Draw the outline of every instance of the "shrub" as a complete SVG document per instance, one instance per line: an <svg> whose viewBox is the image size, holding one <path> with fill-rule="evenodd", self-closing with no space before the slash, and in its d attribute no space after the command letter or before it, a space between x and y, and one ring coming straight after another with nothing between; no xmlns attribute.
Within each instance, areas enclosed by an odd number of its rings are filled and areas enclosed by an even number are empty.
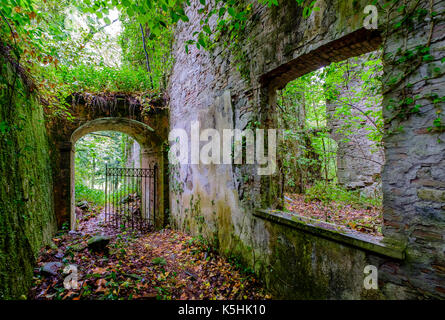
<svg viewBox="0 0 445 320"><path fill-rule="evenodd" d="M85 201L96 204L97 205L104 205L105 199L105 194L103 190L92 189L82 184L79 183L75 185L75 192L76 202L81 201Z"/></svg>
<svg viewBox="0 0 445 320"><path fill-rule="evenodd" d="M381 198L370 198L362 196L359 191L355 191L347 190L335 184L331 183L326 183L319 181L305 191L305 199L307 202L317 200L322 202L326 204L333 202L348 204L352 205L354 207L367 207L372 206L376 207L381 205Z"/></svg>

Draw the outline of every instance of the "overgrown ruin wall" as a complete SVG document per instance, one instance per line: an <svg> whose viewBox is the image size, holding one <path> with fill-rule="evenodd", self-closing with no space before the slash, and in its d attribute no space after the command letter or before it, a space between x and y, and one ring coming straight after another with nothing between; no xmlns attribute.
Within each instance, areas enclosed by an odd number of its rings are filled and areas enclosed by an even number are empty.
<svg viewBox="0 0 445 320"><path fill-rule="evenodd" d="M56 220L54 212L52 192L53 184L52 178L51 155L43 112L35 96L27 91L20 78L16 78L12 100L8 88L1 88L0 97L0 165L0 228L0 299L17 299L22 295L26 295L31 283L36 255L41 247L49 243L56 230ZM12 73L4 59L0 56L1 70L1 75L13 79Z"/></svg>
<svg viewBox="0 0 445 320"><path fill-rule="evenodd" d="M384 213L384 243L378 248L387 247L397 254L382 253L373 246L365 247L323 236L311 229L299 229L255 213L258 208L280 208L282 199L278 175L258 176L255 165L176 165L171 168L171 223L176 227L204 237L216 246L225 255L235 255L262 277L276 297L297 298L392 298L445 297L445 263L443 254L445 227L444 202L445 154L444 133L429 133L427 128L437 116L436 109L428 99L424 99L424 107L419 114L400 120L405 129L385 138L387 162L383 171ZM443 43L445 25L442 18L432 27L425 19L415 23L409 32L386 31L384 22L388 18L380 8L379 30L370 31L363 28L363 9L370 1L349 1L335 0L317 1L318 11L305 21L295 1L280 1L280 7L267 8L253 1L252 16L239 49L230 51L219 45L209 53L192 47L187 55L183 44L199 27L200 17L195 13L200 1L193 1L195 8L188 9L190 24L180 23L176 33L175 63L170 81L170 128L184 128L190 136L190 123L199 119L203 128L225 129L255 127L258 122L262 128L274 128L276 121L274 114L276 89L282 88L289 81L325 65L376 50L383 45L385 82L389 83L397 70L388 53L395 55L398 48L413 48L420 43L426 43L432 29L430 41L433 63L421 62L420 72L413 73L406 81L413 83L412 92L419 94L434 92L443 97ZM387 129L399 127L391 116L397 109L386 108L401 94L400 86L384 90L384 104ZM379 290L363 290L364 268L373 264L379 269ZM433 9L424 1L419 4L428 11L443 12L445 1L433 1ZM433 75L434 66L442 71L435 79L425 80L426 76ZM401 15L396 11L390 16L391 20ZM408 8L417 1L408 1Z"/></svg>

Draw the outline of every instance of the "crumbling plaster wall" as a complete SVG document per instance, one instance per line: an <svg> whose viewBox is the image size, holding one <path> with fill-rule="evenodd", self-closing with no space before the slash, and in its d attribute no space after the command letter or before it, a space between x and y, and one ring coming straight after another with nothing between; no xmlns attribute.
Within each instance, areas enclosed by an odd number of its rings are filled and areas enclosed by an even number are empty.
<svg viewBox="0 0 445 320"><path fill-rule="evenodd" d="M126 166L128 167L137 168L141 168L141 149L139 143L138 144L136 140L133 140L129 146L127 146L127 161Z"/></svg>

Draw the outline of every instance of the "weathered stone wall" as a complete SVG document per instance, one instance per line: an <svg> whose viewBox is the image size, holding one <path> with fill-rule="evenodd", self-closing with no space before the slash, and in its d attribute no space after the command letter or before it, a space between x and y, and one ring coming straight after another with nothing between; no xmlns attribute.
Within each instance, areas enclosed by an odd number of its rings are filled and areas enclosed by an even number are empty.
<svg viewBox="0 0 445 320"><path fill-rule="evenodd" d="M385 201L385 241L393 243L395 251L407 245L407 258L401 262L389 257L378 259L367 250L320 237L254 216L255 208L279 208L281 204L280 182L278 176L257 176L256 165L202 165L182 164L171 167L171 211L172 223L175 227L206 237L226 255L235 255L261 275L277 297L304 298L387 298L444 297L443 258L444 211L443 189L445 151L435 135L431 135L422 129L429 125L435 114L433 107L426 107L421 116L408 119L404 125L407 130L385 139L387 163L382 176ZM185 128L190 138L190 122L200 120L202 129L213 128L220 131L231 128L244 129L259 122L263 128L274 128L276 121L274 114L276 89L282 88L289 81L325 65L376 50L383 42L384 54L394 50L407 43L412 46L425 40L429 25L426 20L419 22L409 34L390 34L388 42L380 36L380 30L370 31L362 28L364 16L363 10L369 1L346 1L328 0L316 2L320 10L304 21L295 1L280 1L280 7L267 8L253 1L252 15L239 51L231 53L220 46L208 53L192 48L187 55L183 44L199 27L199 18L195 12L200 2L193 1L193 7L188 9L190 23L180 23L176 33L175 63L170 81L170 128ZM363 292L363 268L369 263L379 267L380 291L370 296ZM428 83L421 81L424 75L431 72L431 67L425 65L421 75L413 74L418 80L413 90L422 93L433 90L443 94L443 76ZM436 60L442 57L444 26L441 22L434 27L431 43ZM389 76L394 68L393 63L384 55L385 75ZM444 1L435 1L434 11L443 13ZM390 90L384 94L385 102L397 94ZM381 11L379 23L383 24L386 17Z"/></svg>
<svg viewBox="0 0 445 320"><path fill-rule="evenodd" d="M20 78L15 81L15 90L11 101L8 88L2 87L0 93L0 209L0 299L18 299L22 294L26 295L31 283L36 255L39 249L50 242L56 230L56 221L54 213L52 190L53 186L49 143L42 109L34 95L27 92ZM12 78L12 73L4 59L0 56L1 76Z"/></svg>
<svg viewBox="0 0 445 320"><path fill-rule="evenodd" d="M384 89L384 118L386 122L386 129L389 133L384 140L386 161L383 172L384 218L383 234L389 239L396 239L407 245L406 251L407 259L402 263L388 263L383 266L385 280L390 284L392 293L407 297L417 296L438 297L445 298L445 258L444 254L445 226L445 142L445 134L443 130L430 131L433 122L444 109L444 102L435 103L435 95L442 98L445 94L445 64L441 62L445 56L445 23L444 18L445 0L428 2L422 1L422 6L426 11L439 13L433 25L428 17L414 23L410 32L399 30L390 31L386 40L383 53L384 61L384 83L389 83L402 72L404 66L392 60L400 48L415 51L418 45L428 47L432 60L425 60L422 54L420 62L407 61L406 67L408 71L414 67L415 71L393 88L386 85ZM396 116L402 111L413 107L416 103L422 105L419 113L405 117ZM411 97L417 99L414 103L397 107L399 101Z"/></svg>
<svg viewBox="0 0 445 320"><path fill-rule="evenodd" d="M337 173L338 183L350 190L357 190L366 196L381 196L381 173L384 162L384 147L378 146L376 142L370 139L370 134L379 130L378 119L374 114L382 113L381 95L369 97L358 98L365 85L361 76L370 70L364 64L370 59L374 60L376 52L353 58L347 59L348 69L347 73L348 83L337 84L337 89L339 93L336 102L327 102L327 124L331 131L331 137L338 143L337 154ZM348 107L349 112L346 114L340 111L344 106L341 101L354 105ZM373 72L372 76L379 76Z"/></svg>

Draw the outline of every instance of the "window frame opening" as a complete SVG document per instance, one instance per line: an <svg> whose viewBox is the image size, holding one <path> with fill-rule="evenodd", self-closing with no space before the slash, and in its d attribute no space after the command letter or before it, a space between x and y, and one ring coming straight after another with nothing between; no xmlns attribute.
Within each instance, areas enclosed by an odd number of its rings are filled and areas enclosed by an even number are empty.
<svg viewBox="0 0 445 320"><path fill-rule="evenodd" d="M382 72L381 51L375 51L370 53L348 59L311 72L290 82L282 89L277 92L278 127L284 130L281 149L282 160L281 165L284 211L315 220L322 226L329 228L344 229L372 235L378 238L382 238L382 206L381 173L384 163L383 134L382 87L380 79Z"/></svg>
<svg viewBox="0 0 445 320"><path fill-rule="evenodd" d="M269 111L277 109L277 90L284 88L287 83L304 75L326 66L333 62L337 62L381 49L382 39L379 31L371 31L360 29L341 38L323 45L312 51L303 54L271 70L265 72L259 79L261 85L260 92L260 99L262 107L261 115L262 121L270 128L277 125L276 115ZM331 227L322 226L316 221L308 221L299 217L292 217L284 213L282 197L270 197L261 202L261 206L254 210L253 215L258 218L281 224L326 238L381 255L398 259L405 259L405 245L390 237L385 237L385 207L383 207L383 238L369 236L358 232L339 231L335 226ZM283 194L283 190L280 189L281 177L277 176L262 180L262 188L269 190L273 193ZM383 195L383 203L385 203L384 194ZM384 180L381 185L384 186Z"/></svg>

